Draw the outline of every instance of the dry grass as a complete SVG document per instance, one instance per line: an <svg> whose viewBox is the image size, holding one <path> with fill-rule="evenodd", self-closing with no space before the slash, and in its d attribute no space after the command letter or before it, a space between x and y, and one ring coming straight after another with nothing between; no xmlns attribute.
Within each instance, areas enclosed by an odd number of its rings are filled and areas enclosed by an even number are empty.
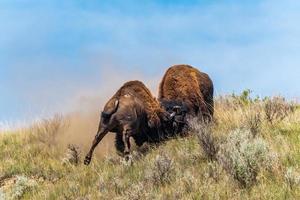
<svg viewBox="0 0 300 200"><path fill-rule="evenodd" d="M247 111L245 113L245 127L250 130L253 136L254 137L255 137L260 133L262 126L263 117L259 109L259 108L252 107Z"/></svg>
<svg viewBox="0 0 300 200"><path fill-rule="evenodd" d="M208 160L212 161L217 159L217 154L219 149L219 145L215 138L214 138L211 126L210 124L203 123L203 121L197 118L195 118L190 120L189 121L189 126L191 130L190 131L197 136L199 143L203 150L204 154L207 158Z"/></svg>
<svg viewBox="0 0 300 200"><path fill-rule="evenodd" d="M299 107L287 108L295 104L285 101L277 104L276 97L268 100L252 99L247 91L240 95L234 95L216 98L215 111L215 122L208 127L195 121L191 131L196 132L189 137L173 139L162 144L157 147L151 147L145 154L133 153L132 164L123 164L122 159L114 153L113 143L109 135L107 143L101 143L91 165L87 167L82 164L81 154L87 151L96 129L98 121L98 114L94 114L93 120L82 121L83 116L54 117L30 128L10 133L0 134L0 198L23 199L300 199L299 178L300 148L300 112ZM272 114L280 104L284 114Z"/></svg>
<svg viewBox="0 0 300 200"><path fill-rule="evenodd" d="M278 96L279 97L267 98L265 101L264 109L267 121L271 123L272 124L277 123L281 121L289 115L295 111L296 107L294 104L295 103L287 102L285 99L285 98Z"/></svg>
<svg viewBox="0 0 300 200"><path fill-rule="evenodd" d="M48 147L56 145L59 135L67 125L67 123L63 116L59 115L55 115L55 116L49 119L42 119L41 121L37 122L31 127L32 139L47 145Z"/></svg>
<svg viewBox="0 0 300 200"><path fill-rule="evenodd" d="M152 167L148 169L147 176L148 181L150 181L150 183L155 185L158 186L170 183L174 177L174 164L172 159L164 152L162 153L159 154L161 155L157 155L153 163L153 165Z"/></svg>
<svg viewBox="0 0 300 200"><path fill-rule="evenodd" d="M69 144L68 147L67 152L66 150L65 156L62 161L63 163L67 164L78 165L81 161L80 153L81 155L80 148L78 146L71 144Z"/></svg>

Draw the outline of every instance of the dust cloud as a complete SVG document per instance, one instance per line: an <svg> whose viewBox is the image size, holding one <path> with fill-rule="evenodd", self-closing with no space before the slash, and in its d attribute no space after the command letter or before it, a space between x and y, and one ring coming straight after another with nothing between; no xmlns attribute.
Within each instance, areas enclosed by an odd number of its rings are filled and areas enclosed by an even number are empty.
<svg viewBox="0 0 300 200"><path fill-rule="evenodd" d="M74 144L78 146L82 149L82 157L86 154L89 149L97 131L100 118L100 114L105 104L124 83L131 80L141 80L149 88L155 97L157 94L160 78L161 77L147 77L144 75L137 73L130 73L122 71L118 71L113 69L104 69L101 77L99 74L99 82L88 88L82 89L74 96L66 107L69 111L65 114L68 124L58 139L59 143L65 147L69 144ZM95 157L100 158L115 152L114 141L115 133L108 133L99 144L95 150Z"/></svg>

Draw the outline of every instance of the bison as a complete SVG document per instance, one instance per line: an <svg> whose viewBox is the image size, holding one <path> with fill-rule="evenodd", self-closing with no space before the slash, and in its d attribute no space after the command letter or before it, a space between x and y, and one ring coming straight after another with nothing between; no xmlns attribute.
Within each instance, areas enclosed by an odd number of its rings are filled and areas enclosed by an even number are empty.
<svg viewBox="0 0 300 200"><path fill-rule="evenodd" d="M115 140L115 146L118 152L124 155L128 155L131 146L130 143L130 137L132 137L137 145L140 146L145 142L158 142L168 134L166 126L169 124L169 118L168 113L161 108L159 103L152 95L143 83L139 81L129 81L122 86L116 93L106 104L101 115L100 121L97 133L90 149L84 160L84 164L88 165L90 163L94 149L102 139L108 132L112 132L116 133Z"/></svg>
<svg viewBox="0 0 300 200"><path fill-rule="evenodd" d="M167 70L160 84L159 89L159 95L158 99L164 109L168 112L172 112L176 111L178 113L174 116L176 122L182 125L178 127L177 132L180 132L185 125L188 116L193 117L200 117L207 121L211 121L214 111L214 104L213 97L214 89L212 81L208 75L202 72L191 66L187 65L174 65Z"/></svg>

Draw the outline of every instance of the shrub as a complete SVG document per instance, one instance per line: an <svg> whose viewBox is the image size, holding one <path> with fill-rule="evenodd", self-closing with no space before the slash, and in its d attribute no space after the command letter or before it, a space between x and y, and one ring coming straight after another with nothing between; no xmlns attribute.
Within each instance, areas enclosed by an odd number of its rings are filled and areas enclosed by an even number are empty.
<svg viewBox="0 0 300 200"><path fill-rule="evenodd" d="M296 107L295 106L293 103L290 103L286 101L284 97L283 97L277 96L279 97L276 97L265 99L264 112L265 110L266 119L272 124L281 121L289 115L289 114L294 112Z"/></svg>
<svg viewBox="0 0 300 200"><path fill-rule="evenodd" d="M74 165L78 165L80 161L80 150L78 146L71 144L69 144L67 150L66 154L65 152L65 157L63 159L63 163L68 163Z"/></svg>
<svg viewBox="0 0 300 200"><path fill-rule="evenodd" d="M6 197L3 191L0 189L0 200L5 200L6 198Z"/></svg>
<svg viewBox="0 0 300 200"><path fill-rule="evenodd" d="M285 181L287 185L290 189L293 189L295 186L299 186L300 184L300 174L297 172L296 172L294 168L290 167L291 168L288 168L286 172L284 177L285 179Z"/></svg>
<svg viewBox="0 0 300 200"><path fill-rule="evenodd" d="M247 89L243 91L242 92L240 95L237 95L233 93L232 95L233 99L237 102L236 103L243 105L246 105L252 102L252 100L250 96L250 95L252 91L249 89Z"/></svg>
<svg viewBox="0 0 300 200"><path fill-rule="evenodd" d="M216 160L216 157L219 147L218 147L216 139L213 137L210 125L202 122L202 121L196 118L189 120L189 126L191 130L191 132L197 136L198 140L199 143L202 148L205 155L207 159L212 160Z"/></svg>
<svg viewBox="0 0 300 200"><path fill-rule="evenodd" d="M240 106L244 106L252 104L252 103L260 101L260 98L258 96L254 98L251 97L252 90L248 89L244 89L240 95L237 95L233 93L231 96L233 103Z"/></svg>
<svg viewBox="0 0 300 200"><path fill-rule="evenodd" d="M12 198L10 199L19 199L24 195L26 191L30 190L32 187L36 186L37 183L33 180L26 178L28 177L22 176L18 176L15 178L17 178L15 183L13 187L9 196Z"/></svg>
<svg viewBox="0 0 300 200"><path fill-rule="evenodd" d="M259 172L262 167L266 167L266 162L268 159L268 147L266 143L263 139L259 138L253 138L249 130L241 130L239 129L232 132L224 143L220 146L220 150L218 154L218 161L224 168L227 171L244 187L250 186L256 182L256 178Z"/></svg>
<svg viewBox="0 0 300 200"><path fill-rule="evenodd" d="M147 175L147 179L152 183L157 186L167 184L165 183L170 183L171 179L172 181L173 173L175 173L175 169L174 167L173 160L168 157L165 153L161 153L161 154L156 156L153 166L149 169L148 170Z"/></svg>

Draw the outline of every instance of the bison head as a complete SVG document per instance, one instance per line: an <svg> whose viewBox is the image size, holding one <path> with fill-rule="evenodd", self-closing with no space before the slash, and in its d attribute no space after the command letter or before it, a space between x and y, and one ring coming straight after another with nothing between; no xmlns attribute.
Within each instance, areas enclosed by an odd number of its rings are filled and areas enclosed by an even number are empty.
<svg viewBox="0 0 300 200"><path fill-rule="evenodd" d="M186 120L187 106L183 103L179 101L171 101L164 100L160 101L162 108L168 113L168 117L169 119L168 123L165 123L165 128L170 135L171 132L171 135L175 135L181 132L186 125Z"/></svg>

